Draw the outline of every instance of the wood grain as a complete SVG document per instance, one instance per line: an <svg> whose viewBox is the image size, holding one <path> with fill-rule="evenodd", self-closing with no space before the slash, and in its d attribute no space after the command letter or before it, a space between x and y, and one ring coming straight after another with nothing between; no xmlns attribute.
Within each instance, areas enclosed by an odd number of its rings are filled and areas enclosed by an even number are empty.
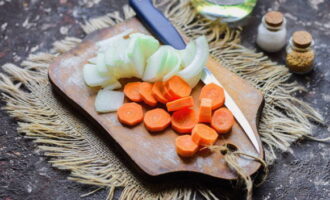
<svg viewBox="0 0 330 200"><path fill-rule="evenodd" d="M94 57L96 52L96 42L120 33L130 28L143 33L149 33L135 17L129 20L110 28L100 30L87 36L79 46L72 50L58 57L49 67L49 77L52 84L73 103L78 106L80 111L85 112L94 120L121 146L123 151L136 163L139 168L149 175L154 176L162 175L175 172L194 172L203 174L222 179L236 179L237 175L229 169L220 153L208 153L202 152L193 158L189 159L183 159L178 156L175 151L174 140L179 135L169 128L164 132L155 134L148 132L142 124L133 128L129 128L121 125L117 119L116 113L99 114L95 112L94 106L94 102L97 90L86 86L83 80L82 72L82 68L89 58ZM256 127L263 104L263 97L260 92L245 81L222 66L215 59L210 58L207 63L207 67L212 71L240 107L251 124L258 139L260 147L261 143ZM217 144L231 143L235 145L243 152L256 156L263 157L265 154L258 155L251 143L239 125L236 122L231 132L221 137ZM255 161L244 158L239 158L238 163L248 174L252 174L258 170L261 165ZM195 100L195 104L198 105L197 97L203 84L199 83L197 87L193 90L193 96Z"/></svg>

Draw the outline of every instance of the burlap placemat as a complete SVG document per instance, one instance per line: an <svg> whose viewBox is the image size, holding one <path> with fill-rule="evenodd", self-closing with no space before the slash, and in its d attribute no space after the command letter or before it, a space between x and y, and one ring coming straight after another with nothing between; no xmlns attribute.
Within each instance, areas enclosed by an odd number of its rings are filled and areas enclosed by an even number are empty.
<svg viewBox="0 0 330 200"><path fill-rule="evenodd" d="M93 127L88 125L84 119L77 117L77 113L69 107L59 101L56 94L52 90L47 74L49 64L58 56L66 52L80 43L80 38L69 38L54 43L54 48L48 53L31 54L19 67L12 64L6 64L2 66L6 74L0 74L0 88L4 101L8 103L4 108L10 115L18 121L18 132L23 133L26 137L34 139L45 155L51 157L50 161L54 167L71 171L69 179L77 182L99 186L109 190L107 199L111 199L117 186L123 188L120 199L187 199L194 198L197 192L209 199L217 199L208 187L194 186L184 187L177 184L171 186L145 182L136 177L116 156L111 150L108 143L100 138ZM204 34L209 39L210 52L221 64L248 81L262 92L265 98L265 105L258 128L265 149L266 161L270 165L276 158L275 150L290 151L290 145L298 139L311 134L312 121L322 123L323 119L313 108L291 95L304 89L295 82L289 81L290 73L286 67L273 62L261 54L240 45L240 29L231 29L218 21L208 21L197 14L191 6L188 0L173 1L165 0L160 3L155 3L158 7L162 7L166 16L182 31L191 38ZM128 6L123 6L123 12L115 12L89 21L82 25L83 30L88 34L96 30L114 25L135 15Z"/></svg>

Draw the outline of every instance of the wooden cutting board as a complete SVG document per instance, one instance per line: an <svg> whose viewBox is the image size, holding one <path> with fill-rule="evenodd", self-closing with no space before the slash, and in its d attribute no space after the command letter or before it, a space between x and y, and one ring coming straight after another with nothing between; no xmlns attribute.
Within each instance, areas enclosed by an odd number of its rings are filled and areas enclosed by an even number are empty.
<svg viewBox="0 0 330 200"><path fill-rule="evenodd" d="M128 128L121 125L117 119L116 113L99 114L95 112L94 103L97 89L93 89L86 86L83 79L82 70L88 59L95 56L96 50L95 42L114 36L130 28L143 33L149 33L144 27L135 17L129 20L110 28L100 30L89 35L85 38L81 44L72 50L58 57L49 67L49 77L51 82L59 92L69 99L69 101L78 107L80 112L76 113L86 113L90 118L98 123L121 147L125 154L131 158L139 168L149 175L154 176L162 175L175 172L194 172L203 174L222 179L236 179L237 175L229 169L220 153L199 153L193 158L187 159L183 159L178 156L175 150L174 140L179 135L170 128L161 133L149 133L142 124L132 128ZM245 81L222 66L212 58L207 61L207 66L224 86L242 110L251 124L259 143L261 147L261 142L256 127L262 107L263 101L263 97L260 92ZM237 123L233 127L231 132L219 138L217 144L231 143L237 146L243 152L256 156L258 155L248 138ZM238 163L248 174L252 174L259 169L260 164L247 158L239 158ZM199 106L198 97L202 85L201 81L193 91L193 96L195 100L195 104ZM263 151L259 157L263 158Z"/></svg>

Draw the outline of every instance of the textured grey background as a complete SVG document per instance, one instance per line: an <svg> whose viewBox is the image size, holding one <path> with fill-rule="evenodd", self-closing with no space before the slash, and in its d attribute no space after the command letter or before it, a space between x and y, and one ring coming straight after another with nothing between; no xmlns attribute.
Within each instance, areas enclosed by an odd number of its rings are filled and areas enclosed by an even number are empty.
<svg viewBox="0 0 330 200"><path fill-rule="evenodd" d="M53 42L63 38L68 35L83 38L84 34L78 24L92 17L99 16L118 9L128 1L122 0L38 0L0 0L0 65L9 62L19 64L30 52L47 51ZM47 163L47 158L41 156L33 143L17 134L16 129L16 122L4 112L0 110L0 199L11 200L30 199L69 200L80 199L80 195L91 191L93 187L77 184L66 179L68 172L56 170ZM251 48L255 48L256 30L262 15L268 10L279 10L284 13L288 21L288 28L289 34L295 30L305 29L311 32L315 38L317 55L315 72L306 76L293 76L293 78L307 87L308 92L298 95L305 101L317 108L325 117L327 124L330 120L329 108L330 102L330 70L329 66L330 4L330 0L261 0L243 31L243 44ZM330 199L330 145L309 141L301 141L293 146L294 155L289 153L278 154L278 160L270 169L270 174L266 183L262 186L255 189L255 199L271 200L269 199L325 200ZM330 129L316 125L313 132L316 136L324 137L329 135ZM240 190L225 187L226 193L230 194L231 199L243 199ZM101 191L83 199L104 199L107 191ZM283 63L284 52L268 55L275 61ZM1 102L0 106L4 106L5 102Z"/></svg>

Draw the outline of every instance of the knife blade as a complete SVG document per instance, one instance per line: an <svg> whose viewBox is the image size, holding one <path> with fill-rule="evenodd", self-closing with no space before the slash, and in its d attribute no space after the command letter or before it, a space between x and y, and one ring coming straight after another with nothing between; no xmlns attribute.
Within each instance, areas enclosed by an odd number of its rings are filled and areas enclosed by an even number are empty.
<svg viewBox="0 0 330 200"><path fill-rule="evenodd" d="M136 13L136 15L140 20L163 44L170 45L177 49L184 49L186 45L183 39L176 29L171 23L158 9L154 7L151 0L129 0L130 5ZM260 148L257 139L251 126L243 113L239 107L221 84L217 79L208 69L209 68L204 67L202 76L201 80L206 84L211 83L217 84L223 88L225 92L225 104L228 109L232 112L236 120L245 132L251 142L256 150L260 155Z"/></svg>

